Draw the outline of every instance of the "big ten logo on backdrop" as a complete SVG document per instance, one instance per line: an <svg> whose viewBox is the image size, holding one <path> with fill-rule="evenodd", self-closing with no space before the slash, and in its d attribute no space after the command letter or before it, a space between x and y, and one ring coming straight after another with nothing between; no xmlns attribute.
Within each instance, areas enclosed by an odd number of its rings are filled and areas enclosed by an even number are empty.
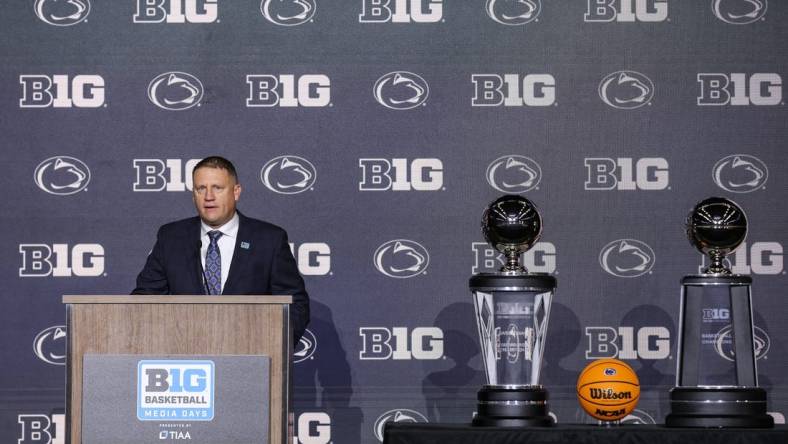
<svg viewBox="0 0 788 444"><path fill-rule="evenodd" d="M419 75L408 71L393 71L378 78L375 83L373 89L373 93L375 98L378 103L387 108L397 110L408 110L422 106L426 106L426 102L429 96L429 86L425 79Z"/></svg>
<svg viewBox="0 0 788 444"><path fill-rule="evenodd" d="M646 326L637 328L630 326L620 326L616 328L608 326L592 326L584 328L588 343L585 355L586 359L616 358L624 360L646 359L655 360L668 358L670 354L670 331L665 326Z"/></svg>
<svg viewBox="0 0 788 444"><path fill-rule="evenodd" d="M512 26L522 25L532 22L537 21L541 10L541 0L521 0L517 1L499 0L487 0L485 7L488 17L500 24Z"/></svg>
<svg viewBox="0 0 788 444"><path fill-rule="evenodd" d="M316 337L312 331L308 329L306 329L295 348L293 354L293 363L296 364L309 360L315 359L315 353L318 346Z"/></svg>
<svg viewBox="0 0 788 444"><path fill-rule="evenodd" d="M91 9L91 5L89 0L70 0L66 1L54 0L35 0L34 5L35 12L38 18L49 25L60 26L70 26L87 20L87 17Z"/></svg>
<svg viewBox="0 0 788 444"><path fill-rule="evenodd" d="M768 168L765 163L755 156L744 154L733 154L725 157L716 162L712 169L713 180L717 186L726 191L736 193L746 193L764 189L768 176Z"/></svg>
<svg viewBox="0 0 788 444"><path fill-rule="evenodd" d="M277 25L284 26L295 26L309 22L312 22L316 11L316 0L262 0L260 6L260 11L267 20Z"/></svg>
<svg viewBox="0 0 788 444"><path fill-rule="evenodd" d="M655 87L653 81L647 76L639 72L630 70L612 72L601 79L598 88L598 94L602 101L609 106L618 109L636 109L645 106L650 106L655 93Z"/></svg>
<svg viewBox="0 0 788 444"><path fill-rule="evenodd" d="M584 22L662 22L668 20L668 0L587 0L587 8L584 18Z"/></svg>
<svg viewBox="0 0 788 444"><path fill-rule="evenodd" d="M697 98L697 106L747 106L751 105L762 106L784 105L782 91L782 77L776 73L697 73L697 80L699 87L699 92Z"/></svg>
<svg viewBox="0 0 788 444"><path fill-rule="evenodd" d="M90 170L86 164L80 160L76 158L68 156L55 156L44 160L34 169L34 182L40 189L50 194L57 195L70 195L86 190L91 178Z"/></svg>
<svg viewBox="0 0 788 444"><path fill-rule="evenodd" d="M729 308L707 306L702 309L702 324L710 324L712 331L719 328L718 332L711 334L703 334L701 339L703 344L712 346L719 356L729 361L735 361L734 348L733 327L731 323L731 314ZM756 360L762 359L766 359L771 343L770 337L765 330L754 324L753 329L753 350Z"/></svg>
<svg viewBox="0 0 788 444"><path fill-rule="evenodd" d="M437 158L417 158L413 159L399 158L390 159L374 158L361 158L358 163L361 170L361 179L359 183L359 191L429 191L446 190L443 186L444 180L443 162Z"/></svg>
<svg viewBox="0 0 788 444"><path fill-rule="evenodd" d="M260 173L260 177L263 184L270 190L279 194L296 194L307 191L313 190L317 175L317 171L314 165L308 160L302 157L293 155L283 155L272 159L264 164Z"/></svg>
<svg viewBox="0 0 788 444"><path fill-rule="evenodd" d="M152 192L163 191L174 192L191 191L193 186L193 179L192 174L194 167L201 159L189 159L185 161L181 159L133 159L133 166L135 170L135 180L133 187L133 192Z"/></svg>
<svg viewBox="0 0 788 444"><path fill-rule="evenodd" d="M669 165L667 159L660 157L650 157L637 159L631 158L615 158L595 157L584 159L587 175L584 185L585 190L639 190L650 191L670 189L669 184Z"/></svg>
<svg viewBox="0 0 788 444"><path fill-rule="evenodd" d="M330 416L325 412L304 412L299 415L295 423L296 425L295 435L293 439L293 444L327 444L331 443L332 431Z"/></svg>
<svg viewBox="0 0 788 444"><path fill-rule="evenodd" d="M211 421L214 416L214 377L215 367L213 361L189 360L142 360L138 362L137 377L137 419L143 421L191 420L200 421Z"/></svg>
<svg viewBox="0 0 788 444"><path fill-rule="evenodd" d="M732 255L727 256L724 260L725 265L730 269L733 274L756 275L774 275L785 274L784 267L784 249L781 243L773 241L751 242L743 242ZM701 263L699 267L699 272L702 273L708 265L706 255L701 255Z"/></svg>
<svg viewBox="0 0 788 444"><path fill-rule="evenodd" d="M47 364L61 366L65 365L66 361L67 328L63 325L56 325L47 328L38 333L33 340L33 350L36 357Z"/></svg>
<svg viewBox="0 0 788 444"><path fill-rule="evenodd" d="M542 107L556 105L556 78L550 74L472 74L471 79L474 90L471 105L475 107L496 107L500 106L511 107Z"/></svg>
<svg viewBox="0 0 788 444"><path fill-rule="evenodd" d="M22 89L19 104L20 108L96 108L105 107L105 80L101 75L93 74L63 75L31 74L24 74L19 76L19 81Z"/></svg>
<svg viewBox="0 0 788 444"><path fill-rule="evenodd" d="M204 89L202 82L196 77L188 73L176 71L162 73L153 78L148 86L147 94L150 101L156 106L162 109L170 111L180 111L201 106L201 101L203 97Z"/></svg>
<svg viewBox="0 0 788 444"><path fill-rule="evenodd" d="M437 327L416 327L409 330L407 327L359 327L359 334L362 340L359 360L436 360L444 357L443 331Z"/></svg>
<svg viewBox="0 0 788 444"><path fill-rule="evenodd" d="M362 11L359 15L359 22L362 23L434 23L443 21L443 0L361 0L362 6Z"/></svg>
<svg viewBox="0 0 788 444"><path fill-rule="evenodd" d="M89 243L81 243L73 245L60 244L20 244L18 250L21 256L21 266L19 270L19 277L90 277L105 276L105 253L104 248L101 244Z"/></svg>
<svg viewBox="0 0 788 444"><path fill-rule="evenodd" d="M218 0L136 0L136 11L133 17L133 23L208 23L219 22L218 17Z"/></svg>
<svg viewBox="0 0 788 444"><path fill-rule="evenodd" d="M373 433L375 437L379 442L383 443L385 424L390 422L399 423L427 423L429 422L425 415L417 411L410 409L392 409L381 414L375 421L373 425Z"/></svg>
<svg viewBox="0 0 788 444"><path fill-rule="evenodd" d="M422 244L408 239L393 239L382 244L376 250L373 256L373 264L378 271L387 277L405 279L425 274L430 260L429 252Z"/></svg>
<svg viewBox="0 0 788 444"><path fill-rule="evenodd" d="M632 278L642 276L651 273L657 258L652 248L646 243L636 239L618 239L607 244L600 250L599 261L600 265L604 271L613 276L624 278Z"/></svg>
<svg viewBox="0 0 788 444"><path fill-rule="evenodd" d="M293 242L289 242L291 252L296 259L299 271L302 275L309 276L323 276L333 274L331 271L331 248L327 243L317 242L307 242L297 245Z"/></svg>
<svg viewBox="0 0 788 444"><path fill-rule="evenodd" d="M19 414L17 418L17 423L19 428L18 435L17 444L66 444L66 419L64 414L54 414L50 416L43 414Z"/></svg>
<svg viewBox="0 0 788 444"><path fill-rule="evenodd" d="M508 155L497 158L488 165L486 172L486 178L489 185L495 189L504 193L510 194L515 193L523 193L535 189L539 189L539 185L542 177L542 170L539 164L529 157L518 155Z"/></svg>
<svg viewBox="0 0 788 444"><path fill-rule="evenodd" d="M312 107L310 108L333 106L331 102L331 80L326 74L305 74L301 75L289 74L250 74L245 77L249 89L249 93L246 99L246 107Z"/></svg>
<svg viewBox="0 0 788 444"><path fill-rule="evenodd" d="M552 242L538 242L530 249L522 255L521 263L529 272L548 273L556 273L556 247ZM474 274L499 271L505 263L505 258L500 252L485 242L473 242L471 246L474 254L474 262L471 272Z"/></svg>
<svg viewBox="0 0 788 444"><path fill-rule="evenodd" d="M712 11L717 18L727 23L737 25L755 23L753 22L765 20L764 16L766 13L768 4L767 0L712 0Z"/></svg>

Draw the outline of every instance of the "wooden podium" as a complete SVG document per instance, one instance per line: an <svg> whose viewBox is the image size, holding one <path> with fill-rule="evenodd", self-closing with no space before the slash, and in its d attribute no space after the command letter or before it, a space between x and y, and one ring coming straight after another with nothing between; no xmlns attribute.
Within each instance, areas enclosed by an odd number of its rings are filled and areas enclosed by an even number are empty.
<svg viewBox="0 0 788 444"><path fill-rule="evenodd" d="M283 444L287 443L291 357L293 349L289 313L290 296L165 296L134 295L130 296L62 296L67 310L68 342L67 346L66 417L68 443L81 444L83 360L84 354L145 355L267 355L271 358L269 435L271 444Z"/></svg>

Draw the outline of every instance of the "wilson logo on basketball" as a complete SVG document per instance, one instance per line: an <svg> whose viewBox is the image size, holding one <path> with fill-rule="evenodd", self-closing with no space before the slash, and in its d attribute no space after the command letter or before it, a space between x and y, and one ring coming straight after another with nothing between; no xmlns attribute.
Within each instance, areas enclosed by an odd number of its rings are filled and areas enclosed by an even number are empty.
<svg viewBox="0 0 788 444"><path fill-rule="evenodd" d="M611 389L590 388L590 395L591 399L596 400L613 400L632 399L632 393L629 391L615 392Z"/></svg>

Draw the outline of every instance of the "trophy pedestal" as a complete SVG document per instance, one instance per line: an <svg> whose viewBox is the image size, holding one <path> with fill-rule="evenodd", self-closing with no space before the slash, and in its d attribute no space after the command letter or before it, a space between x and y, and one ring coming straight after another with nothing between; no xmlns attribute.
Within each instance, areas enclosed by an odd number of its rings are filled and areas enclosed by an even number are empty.
<svg viewBox="0 0 788 444"><path fill-rule="evenodd" d="M472 422L473 426L512 427L530 427L537 426L548 427L553 425L554 421L549 415L547 400L547 392L542 386L504 386L486 385L479 391L477 396L478 402L477 413Z"/></svg>
<svg viewBox="0 0 788 444"><path fill-rule="evenodd" d="M774 426L773 418L766 413L767 409L766 391L756 387L675 387L670 394L671 413L666 417L666 426L671 427L694 427L709 428L722 427L745 428L769 428Z"/></svg>

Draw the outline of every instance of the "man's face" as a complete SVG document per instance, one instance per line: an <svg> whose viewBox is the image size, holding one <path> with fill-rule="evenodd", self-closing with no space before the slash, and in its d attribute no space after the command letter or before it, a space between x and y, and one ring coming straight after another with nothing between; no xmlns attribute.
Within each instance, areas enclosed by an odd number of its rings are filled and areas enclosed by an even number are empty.
<svg viewBox="0 0 788 444"><path fill-rule="evenodd" d="M193 199L200 218L208 225L213 228L217 228L225 224L234 216L237 202L241 192L241 187L226 169L203 167L193 171Z"/></svg>

